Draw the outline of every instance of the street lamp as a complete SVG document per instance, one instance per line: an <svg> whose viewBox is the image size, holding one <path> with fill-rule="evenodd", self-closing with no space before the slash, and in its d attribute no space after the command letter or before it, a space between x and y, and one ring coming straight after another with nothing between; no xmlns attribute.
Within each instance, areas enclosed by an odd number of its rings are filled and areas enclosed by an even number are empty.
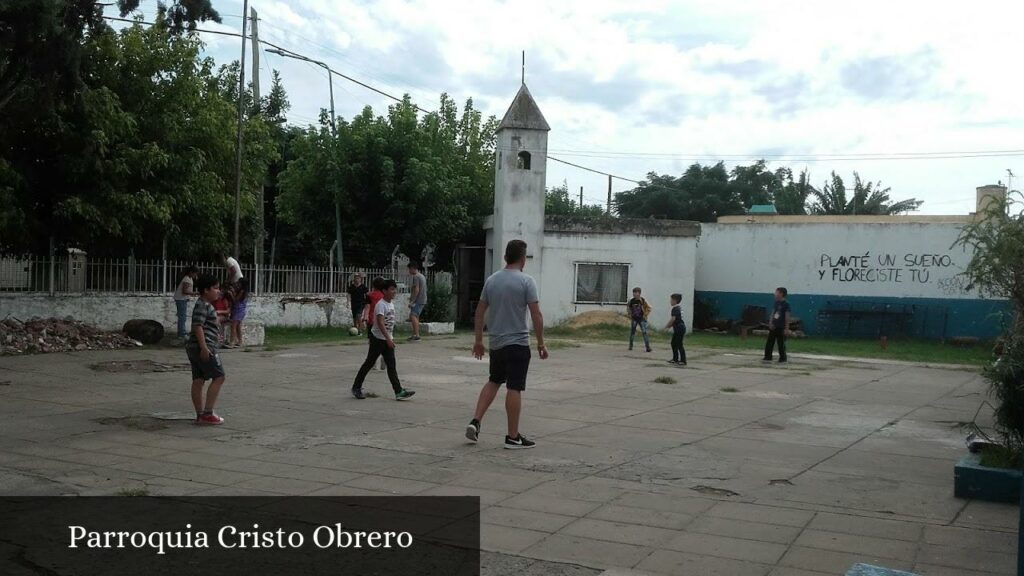
<svg viewBox="0 0 1024 576"><path fill-rule="evenodd" d="M326 63L292 52L283 49L275 48L265 50L266 51L280 56L309 62L322 67L327 71L329 82L331 128L332 136L336 136L336 126L335 109L333 89L333 71ZM343 266L343 259L341 225L340 211L340 207L335 188L335 197L336 241L337 250L336 255L336 264L338 269L341 270Z"/></svg>

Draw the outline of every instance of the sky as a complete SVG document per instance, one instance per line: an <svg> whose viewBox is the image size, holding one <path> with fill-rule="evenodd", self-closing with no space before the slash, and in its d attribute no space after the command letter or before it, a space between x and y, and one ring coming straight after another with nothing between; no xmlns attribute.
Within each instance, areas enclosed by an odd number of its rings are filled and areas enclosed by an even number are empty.
<svg viewBox="0 0 1024 576"><path fill-rule="evenodd" d="M470 97L484 114L502 117L520 85L522 50L526 53L525 81L550 124L548 155L636 181L651 173L679 175L692 163L710 164L722 159L729 168L765 158L771 168L807 169L819 188L834 170L852 186L853 172L890 188L894 200L913 197L924 201L921 214L965 214L974 210L976 186L1008 182L1008 169L1016 175L1012 188L1024 183L1024 70L1019 39L1024 25L1024 2L992 1L971 5L938 1L794 1L570 0L556 1L253 0L250 4L258 12L260 38L326 63L340 72L395 95L407 93L423 108L433 108L444 91L461 103ZM260 61L261 86L268 91L271 69L281 72L291 103L290 123L312 124L329 101L327 73L314 65L263 52ZM586 204L605 204L608 178L549 160L546 185L566 184L575 196L582 186ZM393 102L360 86L334 78L336 114L350 118L368 104L380 113ZM240 56L241 39L204 33L207 54L223 64ZM224 22L203 24L203 28L241 31L242 1L212 0ZM613 179L613 192L634 188L632 181ZM142 0L142 9L151 19L156 1Z"/></svg>

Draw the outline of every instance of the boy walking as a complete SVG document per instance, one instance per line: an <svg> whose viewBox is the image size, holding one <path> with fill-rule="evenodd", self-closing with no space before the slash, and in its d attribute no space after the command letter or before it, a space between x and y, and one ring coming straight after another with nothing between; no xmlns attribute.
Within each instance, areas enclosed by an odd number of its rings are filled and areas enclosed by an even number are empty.
<svg viewBox="0 0 1024 576"><path fill-rule="evenodd" d="M646 352L651 352L648 333L648 324L647 319L651 310L651 305L641 296L641 287L635 287L632 292L633 296L627 304L627 313L631 321L631 326L629 340L629 350L633 350L634 338L638 326L640 328L645 346Z"/></svg>
<svg viewBox="0 0 1024 576"><path fill-rule="evenodd" d="M682 316L681 302L682 298L681 294L676 293L670 296L670 303L672 307L670 313L670 319L665 328L672 332L672 336L671 345L673 357L669 362L674 364L687 365L685 349L683 347L683 341L686 331L686 326Z"/></svg>
<svg viewBox="0 0 1024 576"><path fill-rule="evenodd" d="M187 356L191 365L192 375L191 396L196 413L196 425L219 425L225 421L214 413L214 407L225 379L225 373L218 351L218 345L220 337L220 322L212 303L220 298L219 282L211 275L203 274L194 283L199 296L194 307L192 315L192 328L186 348ZM203 390L206 380L211 381L204 398Z"/></svg>
<svg viewBox="0 0 1024 576"><path fill-rule="evenodd" d="M393 333L396 317L394 306L392 302L397 291L397 284L393 279L383 280L382 287L382 298L376 303L374 311L374 325L370 332L370 342L367 356L358 373L352 387L352 395L358 399L365 399L365 395L362 389L363 382L379 357L383 356L387 369L387 373L394 392L396 400L405 400L410 398L416 393L402 388L397 373Z"/></svg>
<svg viewBox="0 0 1024 576"><path fill-rule="evenodd" d="M539 357L543 360L549 358L543 336L543 317L540 310L536 282L522 271L526 264L527 246L521 239L508 242L504 256L507 267L491 275L485 282L475 316L475 339L473 354L478 360L484 357L483 330L486 314L490 311L488 325L489 337L489 379L480 393L474 417L466 428L466 438L477 443L483 417L495 398L502 384L506 385L507 434L504 445L505 449L526 449L534 447L535 443L520 433L521 395L525 388L530 359L529 334L525 313L529 311L536 334Z"/></svg>
<svg viewBox="0 0 1024 576"><path fill-rule="evenodd" d="M175 290L173 297L176 306L177 320L177 331L178 345L184 345L187 337L188 305L190 299L195 294L194 283L198 275L198 269L194 266L190 266L186 271Z"/></svg>
<svg viewBox="0 0 1024 576"><path fill-rule="evenodd" d="M785 346L785 339L788 332L791 319L790 312L790 306L786 299L789 291L784 287L778 287L774 293L775 300L773 312L769 321L769 334L767 339L763 361L771 363L775 344L778 343L779 364L787 362L787 358Z"/></svg>
<svg viewBox="0 0 1024 576"><path fill-rule="evenodd" d="M413 333L409 338L410 341L418 341L421 339L420 334L420 317L427 302L427 285L426 278L419 270L418 265L411 263L408 266L408 272L410 276L411 291L410 298L410 321Z"/></svg>

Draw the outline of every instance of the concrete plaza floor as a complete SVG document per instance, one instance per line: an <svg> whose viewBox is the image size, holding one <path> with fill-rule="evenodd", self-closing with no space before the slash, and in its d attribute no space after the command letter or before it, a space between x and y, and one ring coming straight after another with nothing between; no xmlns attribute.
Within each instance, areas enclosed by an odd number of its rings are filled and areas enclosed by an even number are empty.
<svg viewBox="0 0 1024 576"><path fill-rule="evenodd" d="M762 365L755 356L691 349L688 369L668 365L665 350L647 354L600 343L557 348L548 361L533 360L521 430L538 444L527 452L501 449L505 425L501 395L485 421L480 444L468 444L462 435L486 372L486 363L471 359L467 336L431 338L399 347L399 370L405 385L418 393L411 402L393 402L384 372L372 372L365 387L381 397L358 402L347 393L365 352L363 344L298 347L275 351L226 351L223 359L229 375L218 409L227 422L222 427L197 427L184 420L191 410L185 352L169 348L0 358L0 493L109 495L137 489L152 495L478 495L481 499L484 574L680 574L738 576L806 576L843 574L856 561L934 575L1015 574L1018 507L953 498L953 464L964 452L960 423L971 420L985 397L985 386L976 370L795 358L789 366Z"/></svg>

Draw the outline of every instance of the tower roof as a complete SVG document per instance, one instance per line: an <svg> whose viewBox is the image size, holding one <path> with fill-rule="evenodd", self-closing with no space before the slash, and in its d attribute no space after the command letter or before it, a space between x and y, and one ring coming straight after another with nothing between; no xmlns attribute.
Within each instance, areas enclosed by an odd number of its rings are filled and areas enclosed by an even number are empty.
<svg viewBox="0 0 1024 576"><path fill-rule="evenodd" d="M532 95L524 82L500 123L497 130L512 128L550 131L550 128Z"/></svg>

